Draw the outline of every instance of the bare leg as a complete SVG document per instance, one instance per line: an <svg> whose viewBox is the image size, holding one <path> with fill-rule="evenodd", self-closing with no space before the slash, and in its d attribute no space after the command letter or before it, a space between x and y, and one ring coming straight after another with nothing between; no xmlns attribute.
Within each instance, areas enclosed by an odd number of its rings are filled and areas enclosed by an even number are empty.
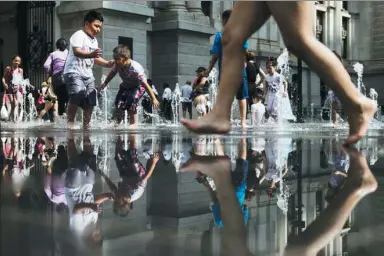
<svg viewBox="0 0 384 256"><path fill-rule="evenodd" d="M75 118L78 107L77 105L70 103L68 103L67 112L68 125L69 129L73 129L74 127Z"/></svg>
<svg viewBox="0 0 384 256"><path fill-rule="evenodd" d="M241 123L241 127L244 128L245 128L246 124L247 107L247 99L242 99L244 100L240 100L238 101L239 107L240 117Z"/></svg>
<svg viewBox="0 0 384 256"><path fill-rule="evenodd" d="M88 129L90 128L90 124L93 110L93 106L86 106L83 110L83 129Z"/></svg>
<svg viewBox="0 0 384 256"><path fill-rule="evenodd" d="M188 129L197 133L227 133L230 128L230 116L232 103L237 91L238 91L243 74L244 66L244 42L256 31L263 25L270 16L269 10L265 2L253 1L240 1L235 4L230 18L224 29L222 38L223 48L223 59L221 79L216 103L213 107L212 111L202 118L197 120L181 120L182 124Z"/></svg>
<svg viewBox="0 0 384 256"><path fill-rule="evenodd" d="M304 60L307 65L319 75L322 80L332 89L339 98L343 105L348 118L350 133L345 143L354 143L361 139L365 134L371 119L376 111L376 106L373 101L365 97L359 93L356 87L352 82L349 75L342 64L330 50L315 38L313 31L312 12L312 2L301 1L297 2L287 2L283 1L275 2L267 2L268 7L276 21L284 39L285 44L290 51L300 58Z"/></svg>
<svg viewBox="0 0 384 256"><path fill-rule="evenodd" d="M40 120L42 119L47 112L51 109L52 105L52 103L50 102L46 102L45 105L44 109L41 111L37 119Z"/></svg>
<svg viewBox="0 0 384 256"><path fill-rule="evenodd" d="M348 173L348 177L344 186L325 210L320 215L302 234L297 237L293 238L286 248L285 255L315 255L331 241L340 231L354 208L360 200L377 189L377 182L370 170L364 157L355 150L347 149L348 152L351 158L351 166Z"/></svg>
<svg viewBox="0 0 384 256"><path fill-rule="evenodd" d="M116 127L120 125L122 121L123 117L124 111L120 109L116 109L116 123L115 125Z"/></svg>
<svg viewBox="0 0 384 256"><path fill-rule="evenodd" d="M136 126L137 114L133 113L135 112L129 111L128 111L130 127L133 128Z"/></svg>
<svg viewBox="0 0 384 256"><path fill-rule="evenodd" d="M56 117L58 116L58 103L56 100L56 102L53 106L53 121L56 121Z"/></svg>

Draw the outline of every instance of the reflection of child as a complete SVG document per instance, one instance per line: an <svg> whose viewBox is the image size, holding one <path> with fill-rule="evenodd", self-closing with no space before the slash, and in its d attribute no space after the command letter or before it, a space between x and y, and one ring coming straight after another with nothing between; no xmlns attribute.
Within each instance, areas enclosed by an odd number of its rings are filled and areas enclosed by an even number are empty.
<svg viewBox="0 0 384 256"><path fill-rule="evenodd" d="M260 181L260 185L264 180L266 180L270 182L269 188L267 189L267 193L270 198L273 197L273 193L275 192L277 183L280 182L287 173L288 172L287 163L288 162L284 161L284 171L281 175L280 172L280 168L279 153L281 153L282 149L278 147L278 140L268 140L266 144L266 151L265 149L267 164L266 169L267 173L264 175Z"/></svg>
<svg viewBox="0 0 384 256"><path fill-rule="evenodd" d="M146 90L152 100L153 105L156 109L159 105L159 104L153 91L147 80L143 67L137 62L131 59L131 53L127 46L119 45L113 49L113 57L115 61L115 64L105 81L100 87L101 89L105 88L118 72L122 81L115 100L116 114L117 124L120 124L122 120L124 111L128 111L130 124L135 124L136 120L137 108L138 102Z"/></svg>
<svg viewBox="0 0 384 256"><path fill-rule="evenodd" d="M348 170L350 165L350 158L348 154L342 151L340 152L335 148L333 148L331 158L331 162L333 166L333 170L330 177L328 184L328 188L329 188L326 194L325 199L329 202L343 186L345 181L347 177Z"/></svg>
<svg viewBox="0 0 384 256"><path fill-rule="evenodd" d="M123 141L120 136L119 137L116 143L116 151L115 158L117 167L120 173L121 180L118 184L118 186L114 185L106 175L102 173L102 175L110 188L114 193L114 197L113 210L115 214L124 217L128 215L133 208L133 202L139 199L144 193L148 180L151 176L159 159L158 154L156 154L147 162L150 164L147 170L141 163L138 158L137 150L135 146L135 137L130 138L130 147L127 151L123 149Z"/></svg>
<svg viewBox="0 0 384 256"><path fill-rule="evenodd" d="M249 212L246 204L245 203L245 198L247 183L248 167L246 138L242 138L240 145L240 150L239 156L236 161L236 165L235 170L231 172L232 183L235 188L235 193L239 204L243 213L244 223L247 224L248 220L248 216ZM204 174L198 173L197 181L205 186L208 190L210 194L213 203L211 207L213 213L215 224L219 227L223 227L223 223L221 215L220 203L217 197L217 194L212 187L212 184L210 184L210 180Z"/></svg>
<svg viewBox="0 0 384 256"><path fill-rule="evenodd" d="M68 139L68 168L66 172L64 194L69 209L70 221L70 227L78 235L83 238L91 239L94 243L99 244L102 240L98 223L98 213L100 210L99 205L105 201L112 198L110 193L107 193L96 196L93 193L93 186L95 182L96 157L93 153L89 138L85 138L84 141L84 151L78 155L75 143L73 139Z"/></svg>
<svg viewBox="0 0 384 256"><path fill-rule="evenodd" d="M64 174L68 167L68 163L66 153L64 146L60 145L58 149L57 159L53 160L51 168L48 168L47 174L45 178L44 186L44 190L50 201L54 203L58 212L62 212L62 210L66 208L65 189L65 185Z"/></svg>

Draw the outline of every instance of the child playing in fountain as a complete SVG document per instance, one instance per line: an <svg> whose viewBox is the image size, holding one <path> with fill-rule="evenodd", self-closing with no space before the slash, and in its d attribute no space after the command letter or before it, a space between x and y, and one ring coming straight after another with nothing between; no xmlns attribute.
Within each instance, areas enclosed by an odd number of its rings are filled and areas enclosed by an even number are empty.
<svg viewBox="0 0 384 256"><path fill-rule="evenodd" d="M267 104L266 108L268 115L275 119L277 122L279 118L280 97L287 97L287 89L284 82L284 78L280 74L276 72L277 63L275 58L270 57L266 63L268 75L265 78L264 91L265 101Z"/></svg>
<svg viewBox="0 0 384 256"><path fill-rule="evenodd" d="M198 114L198 118L200 118L206 114L207 108L206 108L208 100L205 94L204 93L204 89L200 86L195 89L195 94L194 103L196 110Z"/></svg>
<svg viewBox="0 0 384 256"><path fill-rule="evenodd" d="M104 83L100 87L101 90L105 88L108 84L115 76L118 72L122 82L115 99L116 115L116 124L119 125L123 119L123 115L126 110L128 111L130 125L135 125L136 121L137 107L139 101L146 90L152 100L154 108L158 108L159 104L153 91L147 80L143 67L137 62L131 59L131 53L128 47L123 45L119 45L113 49L113 57L115 61L114 66L108 75Z"/></svg>
<svg viewBox="0 0 384 256"><path fill-rule="evenodd" d="M263 95L263 91L259 88L255 88L253 93L252 98L253 103L251 106L251 120L252 126L259 125L263 122L263 120L265 113L265 107L262 103Z"/></svg>
<svg viewBox="0 0 384 256"><path fill-rule="evenodd" d="M43 111L42 109L37 119L40 120L45 116L45 114L53 108L53 114L52 121L55 121L56 116L57 118L58 110L58 106L57 97L55 93L54 92L53 87L51 82L47 83L48 82L43 82L41 86L42 86L42 97L43 95L45 105Z"/></svg>
<svg viewBox="0 0 384 256"><path fill-rule="evenodd" d="M10 115L10 119L15 122L17 121L19 112L20 105L22 104L22 92L19 84L15 84L15 81L18 81L20 84L24 77L22 68L20 68L21 62L21 57L17 55L12 58L12 62L10 66L6 67L4 74L2 78L2 84L5 91L5 98L10 101L11 106Z"/></svg>

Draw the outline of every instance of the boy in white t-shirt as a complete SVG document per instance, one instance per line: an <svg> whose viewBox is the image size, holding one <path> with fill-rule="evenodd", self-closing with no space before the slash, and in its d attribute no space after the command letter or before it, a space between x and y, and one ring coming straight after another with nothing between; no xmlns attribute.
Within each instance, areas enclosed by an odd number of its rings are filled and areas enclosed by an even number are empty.
<svg viewBox="0 0 384 256"><path fill-rule="evenodd" d="M97 100L97 92L95 88L94 77L92 70L94 64L110 68L114 65L114 61L107 61L101 58L102 51L98 46L97 40L95 36L100 33L103 21L103 17L101 13L94 11L89 11L84 18L84 25L83 29L76 32L70 37L70 47L63 73L69 97L68 110L67 108L68 124L69 128L73 128L75 117L78 107L82 108L84 112L83 124L84 128L88 128L91 118L92 112Z"/></svg>
<svg viewBox="0 0 384 256"><path fill-rule="evenodd" d="M262 103L263 96L263 92L260 88L256 88L253 95L252 96L253 103L251 106L251 120L252 126L259 125L263 122L265 113L265 107Z"/></svg>

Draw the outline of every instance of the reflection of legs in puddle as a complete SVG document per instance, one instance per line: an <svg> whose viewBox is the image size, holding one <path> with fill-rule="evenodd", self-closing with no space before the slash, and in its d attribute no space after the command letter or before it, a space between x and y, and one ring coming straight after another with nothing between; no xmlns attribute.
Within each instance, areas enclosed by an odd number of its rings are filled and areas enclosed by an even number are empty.
<svg viewBox="0 0 384 256"><path fill-rule="evenodd" d="M360 200L377 189L377 183L367 164L366 159L355 150L347 149L351 159L351 166L348 173L348 177L344 186L334 198L329 205L320 215L303 233L298 236L293 238L288 244L285 255L315 255L331 241L340 231L354 208Z"/></svg>
<svg viewBox="0 0 384 256"><path fill-rule="evenodd" d="M229 159L221 154L223 152L221 143L216 139L215 143L217 152L219 156L215 157L211 156L195 156L185 164L183 166L181 170L184 171L192 171L197 170L209 176L214 180L216 187L216 192L215 196L220 204L220 208L221 218L224 224L222 230L223 239L222 242L224 255L252 255L249 251L246 244L246 231L245 229L243 215L232 184L231 171L231 163Z"/></svg>

